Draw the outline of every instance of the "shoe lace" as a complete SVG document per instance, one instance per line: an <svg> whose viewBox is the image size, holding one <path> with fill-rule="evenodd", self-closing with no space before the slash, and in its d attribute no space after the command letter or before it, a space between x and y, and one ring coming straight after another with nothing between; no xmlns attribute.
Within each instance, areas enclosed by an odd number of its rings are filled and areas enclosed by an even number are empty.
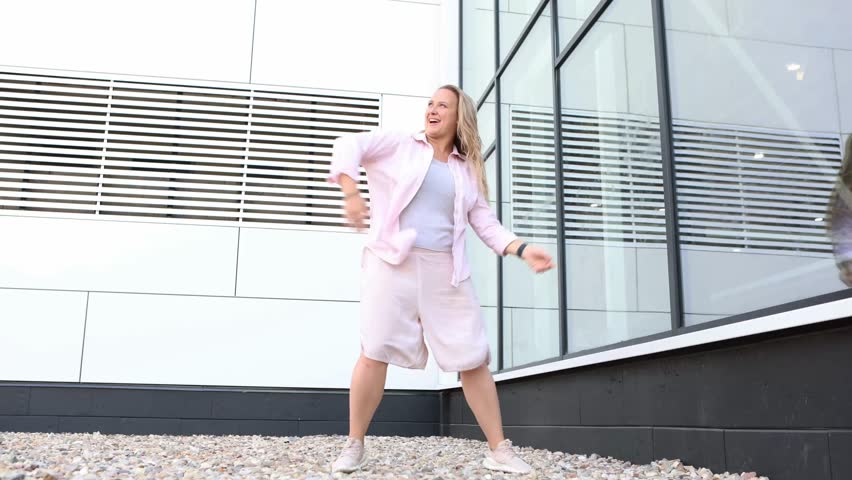
<svg viewBox="0 0 852 480"><path fill-rule="evenodd" d="M360 453L360 446L358 441L353 438L349 438L346 443L339 457L348 457L357 458Z"/></svg>
<svg viewBox="0 0 852 480"><path fill-rule="evenodd" d="M511 440L506 439L500 443L493 453L498 455L502 458L507 460L516 456L513 447Z"/></svg>

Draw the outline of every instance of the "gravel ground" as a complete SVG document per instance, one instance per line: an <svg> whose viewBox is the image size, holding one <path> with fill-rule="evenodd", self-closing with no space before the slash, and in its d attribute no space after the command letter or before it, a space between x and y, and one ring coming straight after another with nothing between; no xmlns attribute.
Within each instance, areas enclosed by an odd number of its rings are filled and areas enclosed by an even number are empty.
<svg viewBox="0 0 852 480"><path fill-rule="evenodd" d="M115 478L130 479L249 479L332 479L328 468L346 439L342 436L272 437L252 436L196 436L18 433L0 432L0 480L42 479L46 480ZM367 436L366 445L370 460L365 470L335 478L366 479L476 479L493 480L517 478L562 479L700 479L727 480L768 479L753 474L714 474L708 470L686 466L677 460L661 460L642 466L606 457L579 455L522 447L517 450L536 470L533 474L522 476L490 472L480 465L487 446L485 442L447 437L377 437Z"/></svg>

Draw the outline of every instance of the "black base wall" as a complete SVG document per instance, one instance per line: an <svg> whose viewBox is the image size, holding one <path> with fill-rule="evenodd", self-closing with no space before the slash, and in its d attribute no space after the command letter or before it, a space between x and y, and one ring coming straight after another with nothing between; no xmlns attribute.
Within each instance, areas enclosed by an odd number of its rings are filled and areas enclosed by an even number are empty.
<svg viewBox="0 0 852 480"><path fill-rule="evenodd" d="M679 458L688 464L710 468L715 472L755 471L774 480L852 480L852 320L846 319L810 327L602 365L501 382L498 389L506 433L517 444L575 453L599 453L643 464L661 458ZM453 436L484 439L459 389L444 394L442 433Z"/></svg>
<svg viewBox="0 0 852 480"><path fill-rule="evenodd" d="M222 389L177 389L67 385L20 385L0 383L0 431L37 432L91 432L131 434L231 434L292 436L322 434L348 434L348 391L246 391ZM368 434L373 435L424 436L439 434L440 393L434 392L389 392L385 394Z"/></svg>

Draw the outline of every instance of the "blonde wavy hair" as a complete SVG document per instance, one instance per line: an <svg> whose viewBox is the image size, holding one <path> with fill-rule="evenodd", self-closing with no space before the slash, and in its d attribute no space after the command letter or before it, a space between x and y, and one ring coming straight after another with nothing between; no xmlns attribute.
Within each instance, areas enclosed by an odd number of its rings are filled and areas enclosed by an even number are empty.
<svg viewBox="0 0 852 480"><path fill-rule="evenodd" d="M482 156L482 147L478 129L476 106L474 101L461 89L455 85L447 84L438 89L446 89L455 93L458 99L458 108L457 129L454 142L456 149L465 156L468 167L477 179L479 188L484 197L488 199L488 188L485 170L484 160Z"/></svg>

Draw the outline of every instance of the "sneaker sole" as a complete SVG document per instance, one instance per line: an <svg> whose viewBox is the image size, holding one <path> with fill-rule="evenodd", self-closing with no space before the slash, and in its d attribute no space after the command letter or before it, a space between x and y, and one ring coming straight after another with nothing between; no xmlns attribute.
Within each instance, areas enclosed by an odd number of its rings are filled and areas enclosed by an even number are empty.
<svg viewBox="0 0 852 480"><path fill-rule="evenodd" d="M366 452L361 462L357 465L353 467L349 468L344 468L336 470L332 469L332 473L351 473L356 471L360 469L367 463L368 459Z"/></svg>
<svg viewBox="0 0 852 480"><path fill-rule="evenodd" d="M518 469L499 463L495 461L490 458L484 458L483 461L483 466L488 469L496 471L500 471L508 473L525 474L531 473L533 470L525 471Z"/></svg>

